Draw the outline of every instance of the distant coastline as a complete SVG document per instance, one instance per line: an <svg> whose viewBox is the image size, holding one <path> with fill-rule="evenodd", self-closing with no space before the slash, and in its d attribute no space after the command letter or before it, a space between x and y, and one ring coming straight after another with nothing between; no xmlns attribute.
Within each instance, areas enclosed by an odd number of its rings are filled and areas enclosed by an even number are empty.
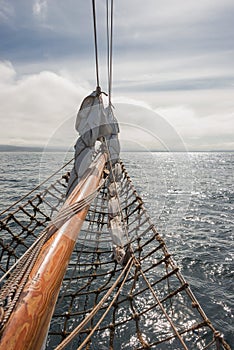
<svg viewBox="0 0 234 350"><path fill-rule="evenodd" d="M36 147L30 146L23 146L5 145L0 145L0 152L38 152L42 153L43 152L67 152L67 149L63 148L51 148L45 149L45 148L41 146Z"/></svg>
<svg viewBox="0 0 234 350"><path fill-rule="evenodd" d="M5 145L0 145L0 152L41 152L39 153L45 152L73 152L74 148L73 147L68 151L68 149L64 147L55 147L45 148L41 146L36 147L32 146L25 146ZM187 150L187 152L231 152L230 153L234 152L233 150ZM163 149L159 150L147 150L150 152L186 152L185 150L168 150ZM146 150L142 150L138 149L139 150L126 149L122 149L122 152L147 152Z"/></svg>

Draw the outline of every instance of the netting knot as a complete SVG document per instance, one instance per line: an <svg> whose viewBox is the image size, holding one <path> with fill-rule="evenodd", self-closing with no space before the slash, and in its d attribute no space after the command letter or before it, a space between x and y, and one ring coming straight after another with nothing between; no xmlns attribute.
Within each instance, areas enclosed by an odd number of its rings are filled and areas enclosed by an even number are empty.
<svg viewBox="0 0 234 350"><path fill-rule="evenodd" d="M112 323L110 324L109 325L109 329L113 331L115 330L115 327L113 323Z"/></svg>
<svg viewBox="0 0 234 350"><path fill-rule="evenodd" d="M133 318L134 320L138 320L139 318L139 316L136 312L134 315L133 313Z"/></svg>
<svg viewBox="0 0 234 350"><path fill-rule="evenodd" d="M198 308L199 306L197 302L192 302L192 307L194 308Z"/></svg>
<svg viewBox="0 0 234 350"><path fill-rule="evenodd" d="M65 179L66 182L68 182L70 176L70 172L67 172L66 174L62 176L62 179Z"/></svg>
<svg viewBox="0 0 234 350"><path fill-rule="evenodd" d="M131 294L130 293L127 297L129 301L132 301L133 299L133 295Z"/></svg>
<svg viewBox="0 0 234 350"><path fill-rule="evenodd" d="M220 339L221 337L221 333L219 331L215 331L214 334L214 338L217 339L217 338Z"/></svg>
<svg viewBox="0 0 234 350"><path fill-rule="evenodd" d="M140 270L141 268L141 266L139 261L135 259L134 265L135 263L136 270Z"/></svg>

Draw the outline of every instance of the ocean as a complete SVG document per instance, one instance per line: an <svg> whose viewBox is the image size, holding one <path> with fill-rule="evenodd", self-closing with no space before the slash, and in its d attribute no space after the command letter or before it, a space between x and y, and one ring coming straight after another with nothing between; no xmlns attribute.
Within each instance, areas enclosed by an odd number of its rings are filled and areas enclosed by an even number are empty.
<svg viewBox="0 0 234 350"><path fill-rule="evenodd" d="M234 153L222 152L197 153L131 152L123 152L121 156L137 191L143 199L147 210L159 232L163 237L170 251L206 314L213 324L224 336L226 340L230 345L234 344L233 319L233 255L234 251L233 238L234 190L233 180L234 166ZM0 157L0 191L1 195L0 208L1 212L42 181L66 161L73 157L72 153L25 153L1 152Z"/></svg>

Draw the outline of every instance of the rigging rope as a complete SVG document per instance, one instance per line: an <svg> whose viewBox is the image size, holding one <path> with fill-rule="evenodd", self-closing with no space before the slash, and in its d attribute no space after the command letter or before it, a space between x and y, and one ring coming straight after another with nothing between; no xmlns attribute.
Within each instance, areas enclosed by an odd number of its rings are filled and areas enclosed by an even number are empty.
<svg viewBox="0 0 234 350"><path fill-rule="evenodd" d="M111 158L109 148L105 137L104 140L107 152L109 164L110 164L111 176L112 174L113 181L115 188L118 203L118 207L122 222L124 230L124 231L127 241L128 246L130 247L130 243L131 243L128 233L127 226L126 228L126 223L124 217L123 211L121 207L120 198L116 182L115 175Z"/></svg>
<svg viewBox="0 0 234 350"><path fill-rule="evenodd" d="M197 309L204 320L204 324L209 326L214 333L214 339L202 349L207 349L216 342L216 349L220 349L220 343L226 349L230 349L222 339L220 335L212 326L182 277L176 272L177 268L168 271L167 264L174 268L173 260L172 260L149 218L144 221L141 217L140 209L146 216L142 201L136 192L126 172L124 178L127 182L129 188L139 202L133 211L126 212L137 200L128 203L128 195L126 201L126 208L122 209L121 202L121 193L118 189L115 173L106 139L104 139L108 155L111 173L115 187L119 210L128 245L138 242L138 247L130 249L130 257L126 263L120 270L109 272L109 279L100 287L96 290L92 290L91 283L97 276L98 260L94 260L95 256L99 259L100 252L98 244L93 252L93 258L90 264L84 261L83 265L91 268L83 270L90 275L87 284L71 294L72 301L68 311L61 316L68 322L72 304L76 297L86 294L85 305L83 312L83 320L68 334L65 328L62 334L67 336L56 348L56 350L62 349L72 341L78 334L87 333L86 337L76 350L81 350L85 345L87 350L90 346L90 341L95 332L99 332L103 329L112 332L110 338L114 336L115 328L134 319L137 335L142 347L136 349L150 348L152 344L157 345L174 337L178 339L185 350L189 349L182 337L183 333L187 333L191 330L201 327L202 323L183 330L178 327L171 316L167 313L166 305L162 304L169 298L170 302L172 297L184 289L192 302L192 307ZM8 276L11 271L16 267L1 292L0 296L4 304L0 304L0 313L3 312L2 327L6 323L27 279L30 272L44 242L49 239L56 229L60 227L75 214L93 201L105 183L105 190L102 195L102 200L107 202L108 182L106 177L97 189L88 196L68 207L64 207L47 228L42 231L41 235L31 247L3 277L0 281ZM157 339L155 343L149 343L144 337L140 328L140 317L146 315L153 305L149 305L149 310L137 311L137 296L144 294L144 289L140 290L136 283L141 276L155 301L154 307L158 306L174 333L174 334L164 339ZM141 251L152 239L140 245L141 235L145 234L150 230L156 236L152 237L160 242L160 248L166 256L155 264L155 266L165 262L166 274L155 282L148 273L153 266L147 267L147 260L155 251L153 250L141 258ZM109 105L111 109L112 69L113 29L113 0L109 0L111 7L109 11L108 0L106 0L107 12L107 48ZM96 202L95 212L91 211L93 218L89 217L89 230L93 233L94 221L97 225L97 242L99 242L101 235L99 235L100 225L108 224L108 211L104 210L102 204L98 207ZM132 313L131 317L123 319L117 322L116 311L120 303L129 301ZM94 29L97 84L99 88L99 78L98 53L95 0L92 0ZM155 285L167 278L169 295L162 297L156 289ZM133 280L129 295L125 298L117 302L125 282L129 283ZM169 277L175 273L182 286L175 290L169 288ZM138 214L134 221L138 218L138 225L130 229L131 223L129 224L128 217L138 210ZM113 307L113 324L109 323L108 318L102 329L99 327L108 314ZM96 294L94 305L89 312L88 299L92 292ZM82 262L77 260L69 284L66 288L66 292L69 288L73 277L75 282L75 269L82 266ZM73 159L22 198L26 197L56 174L74 159ZM150 227L141 231L139 237L137 233L141 222L142 228L146 221ZM108 284L115 272L120 274L108 289ZM78 260L83 252L83 247L77 250ZM78 279L88 278L78 271ZM102 298L98 302L98 294L107 291ZM144 271L140 263L146 260L146 267ZM131 268L135 268L135 276L131 274ZM1 214L22 200L20 199ZM99 317L93 327L95 316ZM59 304L66 297L64 293ZM132 304L134 295L136 299L136 303ZM99 215L99 219L95 219L95 213ZM76 307L74 315L79 314ZM88 229L85 233L85 240L88 233ZM131 232L136 233L130 238ZM4 315L3 305L6 309ZM103 219L107 216L106 223ZM104 275L99 272L99 277ZM90 324L89 328L83 329ZM125 209L126 213L124 218Z"/></svg>
<svg viewBox="0 0 234 350"><path fill-rule="evenodd" d="M99 302L79 325L59 344L55 350L60 350L65 349L63 348L71 342L71 341L84 327L96 314L97 312L104 304L117 286L118 290L114 296L113 299L108 306L108 307L106 311L108 311L103 314L104 318L118 296L121 291L121 289L125 282L132 267L133 263L133 259L131 258L128 262L126 266L125 266L116 280L107 292L102 298ZM121 278L125 275L124 279L120 285ZM95 327L95 331L99 324L102 322L98 322L97 327ZM81 346L85 345L83 342ZM81 348L82 347L77 348L80 350ZM102 317L100 320L102 321Z"/></svg>
<svg viewBox="0 0 234 350"><path fill-rule="evenodd" d="M44 239L45 235L48 235L48 230L50 232L49 236L47 236L46 240L48 240L54 232L62 226L77 213L82 210L87 206L91 204L91 203L97 195L100 190L103 186L106 180L102 180L98 188L91 193L87 196L76 202L66 207L63 207L56 217L52 220L50 224L42 231L40 236L37 239L26 252L25 254L21 256L11 268L1 277L0 282L6 278L9 274L21 261L28 253L32 251L39 242Z"/></svg>
<svg viewBox="0 0 234 350"><path fill-rule="evenodd" d="M108 222L108 190L111 179L107 178L104 186L91 205L83 231L78 241L66 275L49 333L47 348L61 345L63 339L71 335L72 348L90 348L91 342L104 342L111 349L119 349L119 343L118 334L127 330L130 337L122 337L121 342L129 349L130 339L134 340L134 349L140 350L157 347L161 344L177 344L181 337L184 341L188 349L202 349L231 350L220 334L214 328L198 303L169 253L163 240L157 232L123 164L121 163L122 174L119 193L129 237L131 241L132 250L128 262L128 267L118 265L111 256ZM41 218L42 210L36 210L38 203L50 204L48 199L54 189L60 196L64 194L53 187L43 197L43 202L32 204L35 211L31 214L31 206L23 210L16 220L12 215L2 228L2 234L7 240L1 243L3 250L1 258L2 272L11 262L10 257L16 259L18 246L25 245L24 238L21 234L20 229L30 231L36 227L24 223L28 220L30 224L33 216L37 216L40 221L40 225L46 223ZM24 282L22 275L31 265L32 261L21 260L22 271L19 269L7 301L6 298L9 284L2 288L2 307L0 304L0 317L4 325L10 314L12 306L17 299ZM120 274L125 268L125 273L108 298L102 304L102 299L113 285ZM176 332L164 314L165 310L176 329ZM91 319L86 318L92 313L95 307L95 313ZM15 235L12 229L13 225L17 225ZM153 323L146 327L146 319ZM73 332L75 328L78 332L77 339ZM12 243L14 250L7 247ZM38 241L38 246L34 247L36 252L40 245ZM82 321L82 328L76 329ZM161 321L165 327L160 330ZM174 312L173 311L170 302L172 299ZM14 237L11 242L7 237ZM21 217L22 213L29 217ZM31 235L26 237L31 241ZM170 279L170 289L167 283ZM144 304L138 302L144 299ZM88 200L86 196L84 203ZM47 233L43 232L45 238Z"/></svg>
<svg viewBox="0 0 234 350"><path fill-rule="evenodd" d="M7 208L0 213L0 217L1 216L7 212L9 210L14 207L14 206L22 201L38 189L53 177L57 174L74 160L74 157L65 164L53 173L47 178L42 182L27 193L22 197Z"/></svg>
<svg viewBox="0 0 234 350"><path fill-rule="evenodd" d="M113 4L113 0L111 0L110 7L109 9L109 0L106 0L106 12L107 46L107 71L108 89L109 101L109 105L111 105L112 83L112 78L113 72L112 74L113 56L113 11L114 9ZM95 0L92 0L93 20L94 37L95 53L96 76L96 81L97 87L100 87L99 71L98 50L97 28L96 17L96 11Z"/></svg>
<svg viewBox="0 0 234 350"><path fill-rule="evenodd" d="M13 269L14 270L0 291L0 306L3 316L0 322L0 329L5 325L9 318L17 302L24 287L28 280L28 276L32 270L36 260L41 250L44 243L61 227L73 216L90 204L97 195L103 186L106 180L102 180L97 188L89 195L83 198L71 205L63 207L56 217L42 232L38 238L32 245L10 269L2 276L1 281L6 278Z"/></svg>
<svg viewBox="0 0 234 350"><path fill-rule="evenodd" d="M112 80L112 71L113 51L113 0L111 0L111 6L109 11L109 0L106 0L106 12L107 22L106 20L107 26L107 58L108 78L108 88L109 102L109 106L111 106Z"/></svg>
<svg viewBox="0 0 234 350"><path fill-rule="evenodd" d="M97 87L99 87L99 72L98 55L98 51L97 36L97 32L96 19L96 15L95 0L92 0L93 17L94 35L95 52L96 70L96 79Z"/></svg>
<svg viewBox="0 0 234 350"><path fill-rule="evenodd" d="M151 292L157 303L161 309L163 313L173 330L175 334L181 343L184 349L187 350L189 350L188 349L184 341L179 332L174 324L174 323L167 313L167 312L164 307L160 301L160 300L156 294L149 281L145 275L142 269L138 260L137 260L135 256L134 259L136 259L136 264L138 264L140 273L145 281L147 286Z"/></svg>

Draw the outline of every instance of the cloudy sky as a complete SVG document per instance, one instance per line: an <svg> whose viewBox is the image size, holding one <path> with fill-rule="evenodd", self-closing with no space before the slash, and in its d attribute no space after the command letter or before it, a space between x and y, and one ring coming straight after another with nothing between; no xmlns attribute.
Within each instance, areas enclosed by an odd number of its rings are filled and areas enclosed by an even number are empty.
<svg viewBox="0 0 234 350"><path fill-rule="evenodd" d="M117 115L121 123L122 141L129 148L207 150L234 150L233 130L234 126L234 0L145 0L116 0L114 16L114 58L113 101ZM41 146L52 145L61 145L70 146L75 140L74 122L77 109L82 99L96 87L94 63L94 53L91 0L0 0L0 116L1 120L0 137L0 144ZM106 35L105 0L96 0L97 8L98 34L101 86L106 91Z"/></svg>

